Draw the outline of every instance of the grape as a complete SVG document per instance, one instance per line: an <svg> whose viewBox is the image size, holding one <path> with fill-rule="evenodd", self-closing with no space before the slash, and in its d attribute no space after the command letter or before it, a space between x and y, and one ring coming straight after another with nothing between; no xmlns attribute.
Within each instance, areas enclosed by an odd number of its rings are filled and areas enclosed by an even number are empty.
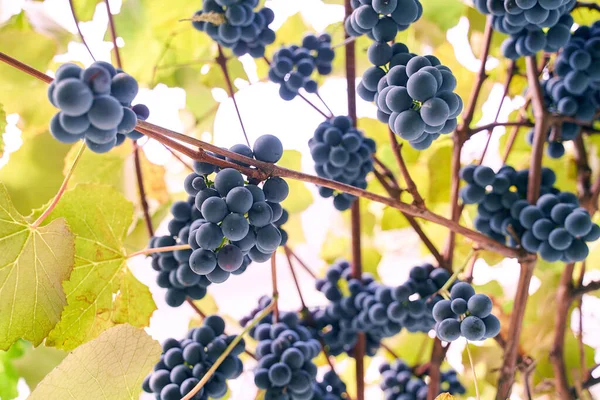
<svg viewBox="0 0 600 400"><path fill-rule="evenodd" d="M484 318L491 314L492 310L492 302L488 296L483 294L476 294L470 298L468 302L468 310L470 314L480 318Z"/></svg>
<svg viewBox="0 0 600 400"><path fill-rule="evenodd" d="M484 339L486 331L485 325L483 321L479 318L475 316L467 316L460 324L460 333L468 340L472 341L476 341Z"/></svg>
<svg viewBox="0 0 600 400"><path fill-rule="evenodd" d="M257 230L256 234L256 238L257 246L261 249L271 252L275 251L281 242L281 234L277 228L273 225L269 224Z"/></svg>
<svg viewBox="0 0 600 400"><path fill-rule="evenodd" d="M226 203L222 198L218 197L208 197L202 204L201 210L202 214L207 221L215 223L218 223L222 221L228 213L228 209Z"/></svg>
<svg viewBox="0 0 600 400"><path fill-rule="evenodd" d="M550 245L548 241L543 241L538 250L538 252L543 259L547 261L552 262L560 260L563 253L555 249Z"/></svg>
<svg viewBox="0 0 600 400"><path fill-rule="evenodd" d="M274 177L267 179L263 186L263 191L265 195L266 200L273 202L278 203L286 199L289 193L289 188L287 182L283 179L279 177Z"/></svg>
<svg viewBox="0 0 600 400"><path fill-rule="evenodd" d="M215 255L212 251L202 249L198 249L193 251L189 261L191 269L196 273L200 275L206 275L212 272L216 268L217 264L217 259Z"/></svg>
<svg viewBox="0 0 600 400"><path fill-rule="evenodd" d="M222 222L221 227L224 236L228 239L232 241L241 240L248 234L250 227L247 219L241 214L231 213L225 217Z"/></svg>
<svg viewBox="0 0 600 400"><path fill-rule="evenodd" d="M437 81L433 75L427 72L423 71L418 71L409 77L406 87L410 97L418 101L423 102L433 97L436 93L438 89Z"/></svg>
<svg viewBox="0 0 600 400"><path fill-rule="evenodd" d="M254 203L248 213L249 223L257 227L261 227L265 226L270 223L273 217L273 211L265 201L259 201Z"/></svg>
<svg viewBox="0 0 600 400"><path fill-rule="evenodd" d="M555 228L550 234L548 239L548 243L555 249L559 251L565 250L570 247L573 240L573 236L564 228Z"/></svg>
<svg viewBox="0 0 600 400"><path fill-rule="evenodd" d="M59 142L69 144L74 143L83 138L84 136L83 134L75 135L70 133L65 130L60 122L60 118L63 113L59 113L55 114L50 123L50 132Z"/></svg>
<svg viewBox="0 0 600 400"><path fill-rule="evenodd" d="M454 319L445 319L438 323L436 328L436 332L439 339L444 341L451 342L459 338L461 334L461 323Z"/></svg>
<svg viewBox="0 0 600 400"><path fill-rule="evenodd" d="M574 239L570 247L565 250L565 254L568 259L573 262L576 262L585 260L589 254L589 250L585 242L579 239Z"/></svg>
<svg viewBox="0 0 600 400"><path fill-rule="evenodd" d="M497 336L501 329L500 322L497 317L491 314L481 320L483 321L485 328L486 332L485 334L485 338L491 338Z"/></svg>
<svg viewBox="0 0 600 400"><path fill-rule="evenodd" d="M256 158L258 160L271 163L275 163L280 160L283 154L283 148L281 143L278 138L272 135L263 135L257 139L254 145L253 151Z"/></svg>
<svg viewBox="0 0 600 400"><path fill-rule="evenodd" d="M87 115L91 124L100 129L107 130L114 129L118 127L124 115L123 108L115 98L108 96L96 96Z"/></svg>
<svg viewBox="0 0 600 400"><path fill-rule="evenodd" d="M61 65L57 69L55 75L55 81L59 82L68 78L79 78L82 72L82 68L74 64L69 63Z"/></svg>
<svg viewBox="0 0 600 400"><path fill-rule="evenodd" d="M131 103L137 94L138 92L138 85L136 80L128 74L122 72L117 74L112 78L111 89L111 96L112 96L122 103Z"/></svg>
<svg viewBox="0 0 600 400"><path fill-rule="evenodd" d="M547 240L549 236L551 231L555 228L555 224L548 219L544 218L535 222L532 227L532 232L535 237L539 240Z"/></svg>
<svg viewBox="0 0 600 400"><path fill-rule="evenodd" d="M388 108L393 112L401 113L411 108L413 104L413 99L409 96L405 87L392 87L388 92L387 96L385 97L385 101Z"/></svg>
<svg viewBox="0 0 600 400"><path fill-rule="evenodd" d="M429 125L436 126L445 123L450 113L449 108L446 102L439 98L432 98L424 102L420 110L420 114L424 122Z"/></svg>
<svg viewBox="0 0 600 400"><path fill-rule="evenodd" d="M519 214L519 220L522 225L527 229L531 229L535 221L539 219L543 218L543 215L538 207L529 205L524 207Z"/></svg>
<svg viewBox="0 0 600 400"><path fill-rule="evenodd" d="M406 110L399 114L395 121L394 126L394 132L398 134L406 140L411 140L415 139L421 135L424 131L425 127L425 123L417 112L413 110Z"/></svg>
<svg viewBox="0 0 600 400"><path fill-rule="evenodd" d="M101 144L99 144L86 137L85 142L86 142L86 146L92 151L99 154L105 153L109 151L115 146L117 141L116 137L113 137L109 142Z"/></svg>
<svg viewBox="0 0 600 400"><path fill-rule="evenodd" d="M170 373L166 370L162 369L155 372L150 376L149 384L150 390L156 392L160 392L164 387L170 383Z"/></svg>
<svg viewBox="0 0 600 400"><path fill-rule="evenodd" d="M234 169L230 168L226 168L218 172L215 178L214 182L214 186L221 196L226 196L232 188L240 187L244 186L244 179L240 172Z"/></svg>
<svg viewBox="0 0 600 400"><path fill-rule="evenodd" d="M246 187L235 187L229 191L226 197L226 202L227 206L230 211L235 213L244 214L248 212L252 206L254 201L252 194Z"/></svg>
<svg viewBox="0 0 600 400"><path fill-rule="evenodd" d="M467 309L467 301L464 299L460 298L456 298L451 301L451 309L454 314L459 315L466 313Z"/></svg>
<svg viewBox="0 0 600 400"><path fill-rule="evenodd" d="M435 304L432 310L432 314L436 322L440 322L446 319L451 318L456 318L456 314L453 311L451 307L452 302L449 300L441 300Z"/></svg>
<svg viewBox="0 0 600 400"><path fill-rule="evenodd" d="M467 283L463 282L459 282L453 286L451 290L451 295L452 299L460 298L468 301L475 293L474 289Z"/></svg>
<svg viewBox="0 0 600 400"><path fill-rule="evenodd" d="M148 107L143 104L137 104L132 107L132 109L139 119L144 120L148 119L150 112L148 108Z"/></svg>
<svg viewBox="0 0 600 400"><path fill-rule="evenodd" d="M92 64L90 67L84 70L80 70L80 75L76 77L78 77L90 87L95 94L105 95L110 94L112 79L111 73L105 66L97 65Z"/></svg>
<svg viewBox="0 0 600 400"><path fill-rule="evenodd" d="M494 171L490 168L485 166L479 166L474 169L473 178L474 182L482 187L485 187L493 184L495 179L495 175Z"/></svg>
<svg viewBox="0 0 600 400"><path fill-rule="evenodd" d="M600 239L600 226L593 224L591 229L589 233L584 236L583 239L584 241L589 242L596 241L599 237Z"/></svg>
<svg viewBox="0 0 600 400"><path fill-rule="evenodd" d="M243 255L241 250L237 246L229 244L220 249L217 255L218 264L220 268L228 272L233 272L237 270L241 267L243 260Z"/></svg>
<svg viewBox="0 0 600 400"><path fill-rule="evenodd" d="M383 42L373 42L368 49L367 55L369 60L373 65L377 66L381 66L387 64L391 60L392 56L392 49L387 43Z"/></svg>
<svg viewBox="0 0 600 400"><path fill-rule="evenodd" d="M56 84L53 93L53 101L61 110L65 115L72 116L80 116L88 112L94 100L93 95L88 86L87 86L77 78L66 78Z"/></svg>
<svg viewBox="0 0 600 400"><path fill-rule="evenodd" d="M117 129L118 133L125 134L129 133L134 130L137 123L137 117L134 111L126 107L122 107L123 115L118 125L117 124Z"/></svg>
<svg viewBox="0 0 600 400"><path fill-rule="evenodd" d="M592 222L588 213L575 211L567 216L564 222L566 230L572 235L576 237L580 237L584 236L589 233L592 228Z"/></svg>

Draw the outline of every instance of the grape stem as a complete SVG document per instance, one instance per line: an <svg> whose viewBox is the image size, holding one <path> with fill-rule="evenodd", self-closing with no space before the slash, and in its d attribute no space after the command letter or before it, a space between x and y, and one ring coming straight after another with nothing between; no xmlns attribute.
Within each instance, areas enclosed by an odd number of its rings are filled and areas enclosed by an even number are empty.
<svg viewBox="0 0 600 400"><path fill-rule="evenodd" d="M215 60L220 67L222 71L227 87L228 93L232 100L242 131L248 147L251 147L244 124L241 115L235 96L235 94L229 73L227 65L227 59L224 54L221 46L219 43L218 48L218 55Z"/></svg>
<svg viewBox="0 0 600 400"><path fill-rule="evenodd" d="M87 146L86 146L85 142L82 142L77 153L75 158L71 166L67 172L63 181L57 193L50 204L42 214L35 220L31 226L32 230L38 228L54 209L63 195L67 188L70 179L83 153Z"/></svg>
<svg viewBox="0 0 600 400"><path fill-rule="evenodd" d="M305 303L303 294L298 280L295 271L294 267L292 263L291 256L289 249L287 247L283 247L291 274L296 288L297 290L298 296L301 303L302 311L302 313L305 313L308 309Z"/></svg>
<svg viewBox="0 0 600 400"><path fill-rule="evenodd" d="M277 301L279 295L277 281L276 255L275 251L271 256L271 275L272 287L273 319L273 323L277 323L279 319L279 314L278 299Z"/></svg>
<svg viewBox="0 0 600 400"><path fill-rule="evenodd" d="M241 333L237 335L202 378L199 382L189 393L182 397L182 400L191 400L210 379L225 359L248 332L272 311L276 306L277 297L274 297L270 304L257 316L247 325Z"/></svg>
<svg viewBox="0 0 600 400"><path fill-rule="evenodd" d="M289 246L285 245L284 244L284 248L287 254L288 252L301 266L313 279L317 279L317 277L315 273L301 260Z"/></svg>
<svg viewBox="0 0 600 400"><path fill-rule="evenodd" d="M452 274L452 275L446 282L438 291L436 294L440 294L446 292L447 292L450 287L457 279L459 274L463 272L469 263L469 262L473 257L476 253L476 250L472 249L471 249L464 262L462 266ZM435 296L435 294L431 296Z"/></svg>
<svg viewBox="0 0 600 400"><path fill-rule="evenodd" d="M508 68L506 80L504 83L504 89L503 94L497 109L494 120L494 123L497 123L505 100L508 95L510 85L514 76L516 65L516 61L512 60L511 61ZM493 132L493 129L488 129L488 133L486 143L482 152L479 160L478 165L482 165L484 159L488 151L492 136ZM469 135L473 135L473 129L470 129Z"/></svg>
<svg viewBox="0 0 600 400"><path fill-rule="evenodd" d="M149 255L159 253L190 249L190 244L183 244L185 245L180 245L168 246L164 247L150 248L135 252L128 255L127 258L132 258L136 256L143 255Z"/></svg>
<svg viewBox="0 0 600 400"><path fill-rule="evenodd" d="M77 16L73 2L73 0L69 0L69 4L72 15L78 32L78 34L83 44L86 48L90 56L94 61L95 62L96 60L89 46L88 45L82 32L79 25L79 21Z"/></svg>
<svg viewBox="0 0 600 400"><path fill-rule="evenodd" d="M397 140L396 135L389 128L388 130L389 136L395 158L406 185L406 189L411 195L413 199L413 205L420 208L424 208L425 204L423 199L418 190L417 186L412 178L405 162L402 155L402 150L403 144L399 144Z"/></svg>
<svg viewBox="0 0 600 400"><path fill-rule="evenodd" d="M412 216L420 218L445 227L478 243L479 247L493 251L506 257L524 260L530 259L533 257L520 249L510 248L480 233L462 226L458 223L434 213L427 209L423 210L397 200L378 195L352 186L316 176L303 173L246 157L203 141L139 120L136 129L150 137L198 161L206 161L222 167L233 168L251 177L264 180L269 176L277 176L293 179L326 187L384 204L404 212ZM0 60L47 83L52 82L52 78L17 60L0 51ZM247 168L231 162L208 155L205 150L251 165L257 168ZM182 145L170 138L176 138L181 141L193 145L202 151L198 151Z"/></svg>
<svg viewBox="0 0 600 400"><path fill-rule="evenodd" d="M480 396L477 379L477 375L476 373L474 364L469 345L469 343L467 340L466 344L466 348L469 361L473 376L476 395L476 400L480 400Z"/></svg>

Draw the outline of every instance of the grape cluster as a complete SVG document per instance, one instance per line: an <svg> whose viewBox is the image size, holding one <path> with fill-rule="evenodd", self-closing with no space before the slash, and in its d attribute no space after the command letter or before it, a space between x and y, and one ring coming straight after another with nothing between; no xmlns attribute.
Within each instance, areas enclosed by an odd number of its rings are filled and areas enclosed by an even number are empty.
<svg viewBox="0 0 600 400"><path fill-rule="evenodd" d="M376 150L376 144L373 139L365 137L363 133L352 126L352 120L346 116L337 116L320 124L315 131L313 136L308 143L312 157L315 163L315 170L318 176L354 186L363 189L367 188L366 175L373 170L373 156ZM325 198L334 197L333 203L337 210L342 211L349 209L356 197L347 193L337 193L332 189L324 187L319 187L320 195Z"/></svg>
<svg viewBox="0 0 600 400"><path fill-rule="evenodd" d="M163 352L159 362L155 365L154 370L143 382L142 389L148 393L154 393L157 400L179 400L194 388L231 343L235 337L224 334L225 322L221 317L214 315L205 318L201 327L190 330L186 338L180 341L175 339L168 339L163 344ZM197 400L219 399L225 396L228 389L226 380L237 378L243 371L243 364L238 356L245 350L245 344L243 338L218 367L216 371L207 382L193 398Z"/></svg>
<svg viewBox="0 0 600 400"><path fill-rule="evenodd" d="M429 147L440 135L452 132L457 126L457 117L463 109L462 98L453 92L457 84L456 79L449 68L445 66L433 55L419 56L409 52L407 46L401 43L396 43L391 46L386 43L375 42L368 48L368 58L374 66L366 70L357 88L358 95L366 101L374 101L378 110L378 119L388 124L393 132L409 142L414 149L423 150Z"/></svg>
<svg viewBox="0 0 600 400"><path fill-rule="evenodd" d="M432 316L432 310L434 306L442 297L437 293L446 283L450 277L450 273L442 268L434 268L431 264L427 263L422 265L413 267L409 273L409 279L401 285L392 289L392 296L394 300L387 309L387 314L389 318L399 323L410 332L428 332L434 327L435 322Z"/></svg>
<svg viewBox="0 0 600 400"><path fill-rule="evenodd" d="M346 392L346 385L333 370L329 370L324 375L322 381L317 381L313 383L313 396L311 400L344 400L348 398Z"/></svg>
<svg viewBox="0 0 600 400"><path fill-rule="evenodd" d="M258 365L255 371L255 383L258 388L265 390L265 399L279 400L288 399L312 399L314 390L313 385L317 372L317 366L311 361L321 352L321 345L317 340L312 338L310 331L300 324L298 317L295 313L288 313L280 315L280 321L276 323L267 322L258 324L252 332L252 337L257 340L256 355L258 359Z"/></svg>
<svg viewBox="0 0 600 400"><path fill-rule="evenodd" d="M324 309L316 310L313 316L317 329L321 332L324 342L329 348L331 354L336 355L346 352L351 354L356 343L358 331L366 334L368 355L374 355L379 347L381 339L395 335L404 327L411 332L427 332L432 329L435 323L431 315L433 306L442 297L435 294L446 282L450 276L448 272L439 268L434 269L430 264L415 267L411 269L409 279L403 284L395 288L388 287L374 281L370 274L363 274L361 281L352 277L349 262L339 261L330 266L324 279L317 280L316 286L330 302ZM346 281L349 295L343 294L340 283L342 279Z"/></svg>
<svg viewBox="0 0 600 400"><path fill-rule="evenodd" d="M152 256L152 268L158 272L156 280L159 287L167 289L165 297L166 303L172 307L177 307L183 304L188 297L194 300L199 300L205 297L207 292L207 288L211 283L206 277L198 275L190 269L189 260L192 251L188 249L168 252L154 253ZM177 240L171 236L153 237L150 242L150 248L173 246L177 244Z"/></svg>
<svg viewBox="0 0 600 400"><path fill-rule="evenodd" d="M325 33L318 36L311 34L304 36L301 47L295 45L284 47L275 52L268 74L271 81L280 85L279 92L281 98L287 101L294 99L298 95L298 91L302 88L309 93L317 93L317 82L311 78L316 69L318 75L324 76L332 73L332 62L335 56L335 53L331 45L331 36Z"/></svg>
<svg viewBox="0 0 600 400"><path fill-rule="evenodd" d="M279 203L287 197L290 189L284 179L277 177L270 177L264 183L262 188L253 183L246 183L243 174L232 168L220 169L209 163L197 162L193 165L195 171L186 178L185 185L187 192L195 198L194 207L201 212L202 218L190 225L188 241L193 251L189 261L191 269L199 275L205 275L211 282L222 283L244 266L246 257L257 262L266 262L281 243L282 235L275 224L283 217L283 208ZM266 162L276 162L281 158L283 151L281 143L276 137L270 135L260 136L256 142L253 150L244 145L234 145L230 150L234 152Z"/></svg>
<svg viewBox="0 0 600 400"><path fill-rule="evenodd" d="M490 167L469 165L461 169L461 178L468 183L461 191L463 202L467 204L478 204L478 214L474 222L477 230L505 244L509 236L509 244L513 247L519 245L529 252L539 254L544 260L552 262L557 261L570 262L581 261L587 257L589 250L586 242L596 241L600 236L600 227L592 222L589 213L583 208L579 207L579 201L574 194L560 191L553 187L556 177L553 171L547 168L542 169L540 196L534 205L528 204L527 196L528 170L516 171L511 167L505 165L496 174Z"/></svg>
<svg viewBox="0 0 600 400"><path fill-rule="evenodd" d="M542 50L549 53L556 52L566 44L570 35L570 29L573 23L573 19L569 14L577 0L474 0L475 6L480 12L493 16L492 24L496 31L510 35L502 44L503 53L505 57L515 60L522 56L531 56Z"/></svg>
<svg viewBox="0 0 600 400"><path fill-rule="evenodd" d="M379 370L382 376L382 380L380 386L384 394L384 400L427 400L428 386L425 380L426 371L423 375L416 376L413 368L410 368L404 361L397 359L392 364L384 363L380 365ZM449 393L453 395L466 393L466 389L459 381L456 373L453 369L441 373L440 393Z"/></svg>
<svg viewBox="0 0 600 400"><path fill-rule="evenodd" d="M265 47L275 41L275 32L268 27L274 20L274 12L269 8L263 8L258 11L254 10L258 6L259 0L204 0L202 10L197 11L194 17L201 20L191 22L195 29L206 32L210 37L222 46L232 49L233 53L237 56L248 54L255 58L263 57L265 53Z"/></svg>
<svg viewBox="0 0 600 400"><path fill-rule="evenodd" d="M106 62L99 61L84 69L72 63L63 64L57 69L54 80L48 87L48 98L53 105L61 110L50 121L50 132L60 142L70 144L83 139L90 150L97 153L105 153L114 147L123 143L126 137L136 140L144 135L134 130L138 120L145 120L149 115L149 110L144 104L138 104L132 107L131 103L138 92L138 83L134 78Z"/></svg>
<svg viewBox="0 0 600 400"><path fill-rule="evenodd" d="M436 303L433 309L433 316L437 323L435 328L438 338L444 341L451 342L462 336L471 341L477 341L495 337L500 331L500 322L497 317L491 314L493 305L491 300L486 294L476 294L472 286L465 282L458 282L451 288L449 300L445 299Z"/></svg>
<svg viewBox="0 0 600 400"><path fill-rule="evenodd" d="M349 18L345 22L345 29L349 36L356 37L365 34L373 40L380 42L385 42L392 41L396 36L398 32L406 30L409 26L420 18L423 12L423 8L419 0L352 0L351 4L353 11Z"/></svg>

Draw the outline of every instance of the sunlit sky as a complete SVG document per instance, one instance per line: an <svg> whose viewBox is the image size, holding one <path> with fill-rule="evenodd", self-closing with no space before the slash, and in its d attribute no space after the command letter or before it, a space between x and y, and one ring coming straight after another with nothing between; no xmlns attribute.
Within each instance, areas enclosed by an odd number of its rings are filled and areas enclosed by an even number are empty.
<svg viewBox="0 0 600 400"><path fill-rule="evenodd" d="M303 153L302 169L306 172L314 172L306 143L323 117L300 99L287 102L280 100L276 84L258 82L254 60L244 55L242 61L250 81L235 81L239 91L236 96L250 141L264 134L275 134L282 140L285 149L294 149ZM242 276L233 276L225 284L211 285L209 291L216 300L221 314L237 319L248 313L259 297L271 291L269 265L253 263ZM420 256L417 237L407 230L376 233L375 245L383 255L378 272L386 284L397 285L406 279L410 267L429 258ZM297 254L316 271L326 265L317 257L329 231L323 227L323 221L329 221L329 227L341 235L349 234L339 213L334 210L330 201L321 199L313 186L308 186L316 200L301 216L306 243L294 247ZM173 309L164 304L164 291L155 285L155 274L144 257L131 259L130 266L135 275L151 288L158 309L154 314L147 332L159 341L171 337L182 338L187 331L189 318L195 313L186 305ZM48 29L57 24L76 34L76 27L69 10L68 0L46 0L42 2L19 0L0 0L0 21L4 21L24 8L33 25ZM143 88L135 102L147 104L152 112L148 121L177 131L184 129L179 111L185 107L185 91L160 84L153 88ZM271 27L276 30L289 16L301 11L306 22L317 32L343 19L343 6L325 4L318 0L291 1L287 0L268 0L266 5L274 10L276 18ZM214 89L213 97L221 103L216 116L213 135L215 144L227 147L243 141L243 135L231 101L222 89ZM96 59L110 61L111 42L103 41L107 27L105 3L99 3L92 21L81 23L81 29ZM519 265L510 260L492 268L479 259L476 267L475 284L483 284L493 279L499 281L509 296L514 295ZM479 62L471 52L467 37L469 22L463 17L456 26L448 31L447 39L453 45L459 61L472 72L478 70ZM299 309L300 305L284 256L278 253L280 308L288 310ZM320 94L335 114L346 114L345 94L347 84L343 79L329 78L320 89ZM151 161L165 166L170 177L180 174L182 167L158 142L142 140L143 148ZM584 312L586 320L584 339L590 345L600 348L599 317L593 313L599 299L585 295ZM22 144L17 115L9 115L5 134L6 154L0 161L3 166ZM252 373L246 373L230 384L233 400L249 400L255 398ZM483 106L481 124L492 123L504 89L497 83ZM67 53L56 56L58 62L78 61L87 66L93 61L82 44L71 42ZM298 270L301 285L309 307L325 303L324 297L314 289L312 277ZM377 367L382 359L376 356L367 371L368 399L380 399L383 395L376 385L378 378ZM498 154L498 139L504 132L504 128L496 128L485 163L496 169L502 163ZM468 162L480 153L485 136L484 131L467 143L463 151L463 159ZM460 372L464 340L451 344L448 359L452 366ZM506 121L510 112L523 105L523 98L505 99L499 120ZM375 105L358 100L358 116L375 118ZM182 181L170 178L169 187L175 191L182 190ZM20 398L25 398L30 391L22 379L19 385ZM121 0L110 0L111 9L116 13L120 10ZM485 66L490 70L498 65L498 60L490 58ZM540 283L535 277L529 292L536 291ZM119 37L118 46L126 48L127 44ZM167 232L164 223L157 233ZM207 73L206 67L199 67L199 73ZM236 327L232 324L229 330L234 332ZM573 322L578 317L574 311Z"/></svg>

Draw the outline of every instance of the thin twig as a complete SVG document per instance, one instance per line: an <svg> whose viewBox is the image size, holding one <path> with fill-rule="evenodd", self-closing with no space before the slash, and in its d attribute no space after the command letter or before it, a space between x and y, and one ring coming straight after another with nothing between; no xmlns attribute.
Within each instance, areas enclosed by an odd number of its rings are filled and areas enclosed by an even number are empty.
<svg viewBox="0 0 600 400"><path fill-rule="evenodd" d="M398 143L396 136L390 129L388 129L390 141L391 143L393 152L396 159L397 163L406 185L406 189L411 195L413 199L413 204L418 207L424 207L425 205L424 201L418 190L416 185L409 172L406 164L402 156L402 146L404 145Z"/></svg>
<svg viewBox="0 0 600 400"><path fill-rule="evenodd" d="M600 290L600 280L597 280L593 281L588 283L588 284L575 288L572 292L572 297L577 298L582 296L582 295L593 291Z"/></svg>
<svg viewBox="0 0 600 400"><path fill-rule="evenodd" d="M133 153L135 168L136 175L136 179L138 186L140 201L142 208L145 223L147 231L150 237L154 236L154 231L152 221L149 210L149 205L147 199L143 177L143 175L140 157L140 152L139 147L135 139L133 142Z"/></svg>
<svg viewBox="0 0 600 400"><path fill-rule="evenodd" d="M143 255L149 255L159 253L190 249L190 244L185 244L183 245L178 245L163 247L154 248L150 248L135 252L128 255L127 258L132 258L136 256Z"/></svg>
<svg viewBox="0 0 600 400"><path fill-rule="evenodd" d="M192 390L184 396L183 395L182 400L191 400L209 380L214 374L218 368L225 359L248 332L265 317L270 313L275 306L276 299L273 300L252 322L247 325L241 333L236 336L221 355L217 359L214 363Z"/></svg>
<svg viewBox="0 0 600 400"><path fill-rule="evenodd" d="M323 99L319 93L317 92L315 93L318 98L328 111L329 115L333 116L333 113L331 109Z"/></svg>
<svg viewBox="0 0 600 400"><path fill-rule="evenodd" d="M523 127L533 127L534 123L528 120L523 121L501 122L496 122L476 127L470 131L474 134L483 131L493 131L494 128L499 127L518 127L516 128Z"/></svg>
<svg viewBox="0 0 600 400"><path fill-rule="evenodd" d="M478 400L480 399L480 395L479 390L475 368L468 341L466 343L466 348L468 357L472 371L472 372L476 394L476 399Z"/></svg>
<svg viewBox="0 0 600 400"><path fill-rule="evenodd" d="M277 323L279 319L278 296L279 296L277 280L276 256L276 252L275 251L271 256L271 274L273 306L273 323Z"/></svg>
<svg viewBox="0 0 600 400"><path fill-rule="evenodd" d="M235 98L235 94L228 70L227 63L227 59L224 55L221 45L218 45L218 55L215 60L220 67L224 76L225 82L230 96L233 102L236 113L245 139L248 146L251 147L248 137L241 115L237 102Z"/></svg>
<svg viewBox="0 0 600 400"><path fill-rule="evenodd" d="M292 263L291 256L289 249L286 247L284 247L284 251L293 280L301 303L302 309L303 312L307 310L307 309L302 292L299 282L296 275L294 267Z"/></svg>
<svg viewBox="0 0 600 400"><path fill-rule="evenodd" d="M96 60L89 46L88 45L82 32L79 25L79 21L77 16L73 2L73 0L69 0L69 4L74 21L79 35L82 42L86 48L91 58L95 61L97 61Z"/></svg>
<svg viewBox="0 0 600 400"><path fill-rule="evenodd" d="M284 247L285 251L289 253L301 266L313 279L317 279L317 277L315 273L295 254L291 248L286 245L284 245Z"/></svg>
<svg viewBox="0 0 600 400"><path fill-rule="evenodd" d="M511 60L507 73L507 77L504 86L503 94L497 109L493 122L497 123L501 111L505 100L508 95L510 85L514 76L516 61ZM493 132L493 128L488 129L488 133L485 145L480 157L478 165L482 165L484 159L488 151L492 136ZM471 128L469 135L473 135L473 131Z"/></svg>
<svg viewBox="0 0 600 400"><path fill-rule="evenodd" d="M118 68L122 69L122 63L119 50L117 44L117 36L113 16L110 7L109 0L104 0L106 6L110 32L111 32L111 37L113 45L113 52Z"/></svg>
<svg viewBox="0 0 600 400"><path fill-rule="evenodd" d="M85 142L82 142L75 158L71 166L67 172L63 181L57 193L50 204L46 209L34 222L31 226L34 230L41 225L41 224L55 208L62 197L67 188L70 179L83 153L87 146L86 146Z"/></svg>

